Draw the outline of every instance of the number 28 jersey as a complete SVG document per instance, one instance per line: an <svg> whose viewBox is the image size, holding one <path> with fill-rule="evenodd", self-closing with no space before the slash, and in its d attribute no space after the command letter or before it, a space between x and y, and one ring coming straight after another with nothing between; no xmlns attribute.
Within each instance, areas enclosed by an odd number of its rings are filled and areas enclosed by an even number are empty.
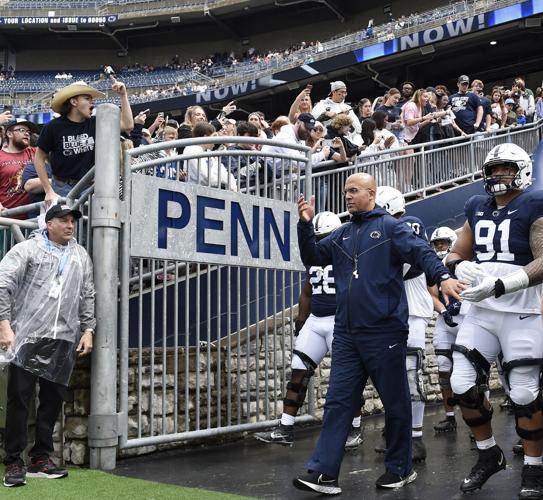
<svg viewBox="0 0 543 500"><path fill-rule="evenodd" d="M328 265L324 267L312 266L307 268L307 278L312 288L311 307L311 311L314 316L320 317L331 316L335 315L336 309L336 293L333 269L332 265Z"/></svg>
<svg viewBox="0 0 543 500"><path fill-rule="evenodd" d="M476 262L480 264L485 272L491 276L502 277L528 264L534 260L530 245L530 228L535 221L543 216L543 191L535 190L523 192L504 207L498 207L493 197L481 195L474 196L467 201L465 208L465 213L473 234L473 251ZM481 307L507 312L539 314L540 309L542 286L538 285L504 295L498 299L491 297L476 304Z"/></svg>

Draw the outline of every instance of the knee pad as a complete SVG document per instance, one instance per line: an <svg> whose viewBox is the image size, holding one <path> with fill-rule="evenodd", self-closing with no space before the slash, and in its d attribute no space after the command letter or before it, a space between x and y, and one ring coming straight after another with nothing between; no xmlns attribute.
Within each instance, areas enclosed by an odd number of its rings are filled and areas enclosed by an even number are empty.
<svg viewBox="0 0 543 500"><path fill-rule="evenodd" d="M423 373L423 365L424 353L423 349L417 348L413 348L407 347L407 358L406 363L409 388L412 401L426 401L427 397L424 384Z"/></svg>
<svg viewBox="0 0 543 500"><path fill-rule="evenodd" d="M519 437L526 440L535 441L543 439L543 428L528 430L519 426L519 418L526 418L531 419L533 415L541 411L542 403L542 399L539 393L537 397L530 402L522 405L513 401L513 406L516 423L516 430Z"/></svg>
<svg viewBox="0 0 543 500"><path fill-rule="evenodd" d="M484 404L485 398L485 391L483 387L472 386L468 391L461 394L454 394L454 397L449 399L448 404L452 406L456 405L456 404L463 408L474 410L478 410L481 416L470 418L463 417L466 424L470 427L476 427L484 424L490 421L492 417L493 411L492 407L486 408Z"/></svg>
<svg viewBox="0 0 543 500"><path fill-rule="evenodd" d="M531 367L535 366L539 367L539 376L538 385L541 389L541 370L543 366L543 358L520 358L522 359L517 359L506 362L500 361L502 368L504 377L507 385L511 393L515 392L519 388L515 387L512 391L509 379L512 370L519 367ZM536 397L539 391L531 391L532 396L530 401ZM519 404L526 404L521 400L519 400ZM523 394L519 394L518 397L522 399ZM512 394L510 398L514 401Z"/></svg>
<svg viewBox="0 0 543 500"><path fill-rule="evenodd" d="M521 387L515 386L510 391L509 395L512 401L515 405L523 406L528 405L538 398L540 393L539 389L534 391L525 387Z"/></svg>
<svg viewBox="0 0 543 500"><path fill-rule="evenodd" d="M293 354L301 361L304 366L305 373L300 383L287 382L287 391L293 391L297 393L297 399L295 400L285 397L283 400L283 406L294 406L300 408L304 403L309 383L311 378L314 374L317 366L311 358L301 351L293 350ZM293 358L293 365L295 364Z"/></svg>
<svg viewBox="0 0 543 500"><path fill-rule="evenodd" d="M470 386L484 387L488 387L488 382L490 370L490 364L477 349L469 349L461 345L453 344L451 347L452 351L460 353L470 362L475 370L476 374L475 384L471 383ZM456 381L452 381L453 388ZM459 391L459 393L467 392L465 391ZM454 377L454 369L453 371L453 379Z"/></svg>

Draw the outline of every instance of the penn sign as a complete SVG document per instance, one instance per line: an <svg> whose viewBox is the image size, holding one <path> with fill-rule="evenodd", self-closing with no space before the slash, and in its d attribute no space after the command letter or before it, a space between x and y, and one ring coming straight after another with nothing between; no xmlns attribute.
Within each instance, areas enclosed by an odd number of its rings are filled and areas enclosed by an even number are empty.
<svg viewBox="0 0 543 500"><path fill-rule="evenodd" d="M303 270L297 242L297 207L295 203L256 197L224 190L214 189L187 182L178 182L136 174L132 178L131 255L136 257L242 266L274 268L288 270Z"/></svg>

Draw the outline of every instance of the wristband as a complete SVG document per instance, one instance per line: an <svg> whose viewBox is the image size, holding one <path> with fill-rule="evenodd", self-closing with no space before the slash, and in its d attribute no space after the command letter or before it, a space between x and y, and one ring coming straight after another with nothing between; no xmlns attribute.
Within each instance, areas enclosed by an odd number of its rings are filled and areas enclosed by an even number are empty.
<svg viewBox="0 0 543 500"><path fill-rule="evenodd" d="M495 292L494 296L497 298L505 294L515 292L519 290L526 289L529 285L529 278L527 274L523 269L520 269L503 277L498 279L495 284Z"/></svg>

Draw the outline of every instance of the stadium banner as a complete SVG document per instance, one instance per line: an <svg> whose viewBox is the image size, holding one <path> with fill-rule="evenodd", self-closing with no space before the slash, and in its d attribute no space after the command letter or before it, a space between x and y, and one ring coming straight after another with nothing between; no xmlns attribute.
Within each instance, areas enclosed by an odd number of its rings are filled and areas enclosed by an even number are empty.
<svg viewBox="0 0 543 500"><path fill-rule="evenodd" d="M140 174L132 174L130 255L134 257L151 258L166 260L180 260L203 263L301 271L305 270L300 257L297 238L298 211L296 203L257 197L225 190L208 188L195 183L173 181Z"/></svg>
<svg viewBox="0 0 543 500"><path fill-rule="evenodd" d="M0 17L0 25L11 26L44 25L66 25L70 24L83 25L102 25L114 23L118 20L118 15L108 15L106 16L46 16L34 17L30 16L18 17Z"/></svg>
<svg viewBox="0 0 543 500"><path fill-rule="evenodd" d="M300 66L259 78L221 88L173 98L136 104L132 106L136 113L148 108L153 113L170 109L182 109L194 105L206 105L233 100L246 95L294 82L368 61L417 48L521 19L543 13L543 0L530 0L475 16L468 17L425 30L389 40L380 41L353 51L317 61L308 61Z"/></svg>

